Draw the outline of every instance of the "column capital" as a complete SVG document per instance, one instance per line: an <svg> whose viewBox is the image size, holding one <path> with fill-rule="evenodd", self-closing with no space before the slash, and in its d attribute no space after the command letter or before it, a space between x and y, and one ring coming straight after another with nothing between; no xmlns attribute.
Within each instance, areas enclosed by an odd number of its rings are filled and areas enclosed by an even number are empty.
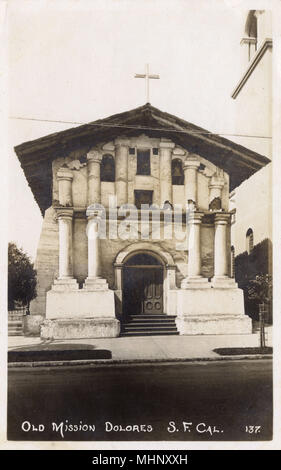
<svg viewBox="0 0 281 470"><path fill-rule="evenodd" d="M88 163L91 162L99 163L100 164L102 159L102 155L96 150L91 150L87 153L87 157Z"/></svg>
<svg viewBox="0 0 281 470"><path fill-rule="evenodd" d="M90 220L96 219L97 220L99 220L101 218L103 211L98 209L87 209L86 214L88 222Z"/></svg>
<svg viewBox="0 0 281 470"><path fill-rule="evenodd" d="M225 183L224 178L220 176L215 175L213 176L212 176L209 183L209 187L211 188L222 189Z"/></svg>
<svg viewBox="0 0 281 470"><path fill-rule="evenodd" d="M57 219L62 218L67 218L72 219L73 217L74 212L73 208L68 207L70 208L63 207L65 208L56 208L56 215Z"/></svg>
<svg viewBox="0 0 281 470"><path fill-rule="evenodd" d="M195 154L189 154L189 155L185 160L183 164L183 168L184 170L191 169L198 169L200 165L200 163L197 158Z"/></svg>
<svg viewBox="0 0 281 470"><path fill-rule="evenodd" d="M62 167L58 169L57 176L58 180L63 181L61 180L72 181L73 179L73 172L67 167L62 166Z"/></svg>
<svg viewBox="0 0 281 470"><path fill-rule="evenodd" d="M220 212L215 214L215 225L227 225L229 223L231 216L231 214L227 213Z"/></svg>
<svg viewBox="0 0 281 470"><path fill-rule="evenodd" d="M159 148L162 149L174 149L175 147L175 143L174 143L170 141L160 141Z"/></svg>
<svg viewBox="0 0 281 470"><path fill-rule="evenodd" d="M188 224L201 224L204 213L202 212L197 212L193 211L195 212L189 212L188 215Z"/></svg>
<svg viewBox="0 0 281 470"><path fill-rule="evenodd" d="M114 143L115 147L121 147L119 146L129 147L130 145L130 141L131 140L127 139L118 138L114 140Z"/></svg>

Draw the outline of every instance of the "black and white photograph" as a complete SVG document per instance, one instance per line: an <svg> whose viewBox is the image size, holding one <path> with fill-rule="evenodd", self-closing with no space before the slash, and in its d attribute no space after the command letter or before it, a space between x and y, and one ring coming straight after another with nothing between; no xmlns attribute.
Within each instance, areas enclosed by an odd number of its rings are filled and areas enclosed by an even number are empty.
<svg viewBox="0 0 281 470"><path fill-rule="evenodd" d="M10 0L1 5L2 36L6 40L7 128L6 162L7 178L3 231L5 236L3 273L2 350L7 361L6 404L0 420L7 428L2 446L35 449L75 449L78 444L89 444L91 449L131 448L148 445L187 448L210 446L241 449L276 448L279 382L273 368L278 362L274 339L280 340L276 281L275 218L280 206L276 203L279 150L273 135L278 125L274 112L277 108L275 49L275 26L280 10L274 2L166 0L38 0Z"/></svg>

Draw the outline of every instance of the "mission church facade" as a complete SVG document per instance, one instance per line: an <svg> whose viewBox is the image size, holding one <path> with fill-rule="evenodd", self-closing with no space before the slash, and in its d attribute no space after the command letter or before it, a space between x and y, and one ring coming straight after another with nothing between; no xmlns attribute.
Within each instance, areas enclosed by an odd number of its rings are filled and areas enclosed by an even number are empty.
<svg viewBox="0 0 281 470"><path fill-rule="evenodd" d="M115 337L121 334L165 333L194 334L239 334L251 332L251 320L244 313L243 292L232 277L230 228L233 215L229 207L229 194L236 187L268 163L268 159L253 151L161 111L147 103L142 107L20 145L15 149L31 189L44 217L35 266L38 278L38 295L31 305L31 315L26 318L26 334L40 330L41 337L50 339L100 337Z"/></svg>

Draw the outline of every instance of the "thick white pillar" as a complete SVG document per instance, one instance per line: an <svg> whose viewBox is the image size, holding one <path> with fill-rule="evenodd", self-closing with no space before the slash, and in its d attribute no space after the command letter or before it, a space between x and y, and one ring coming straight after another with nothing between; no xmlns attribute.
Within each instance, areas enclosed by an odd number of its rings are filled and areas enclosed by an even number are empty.
<svg viewBox="0 0 281 470"><path fill-rule="evenodd" d="M107 281L101 277L101 259L100 236L100 219L101 215L100 211L96 210L92 210L88 208L87 213L88 222L87 225L88 249L88 276L84 284L84 289L93 291L96 290L107 290L108 286Z"/></svg>
<svg viewBox="0 0 281 470"><path fill-rule="evenodd" d="M227 229L229 217L227 214L216 214L215 219L215 228L214 251L214 277L224 277L228 276L227 248Z"/></svg>
<svg viewBox="0 0 281 470"><path fill-rule="evenodd" d="M203 277L201 273L201 225L202 221L203 213L197 212L190 212L188 215L189 235L188 242L188 276L182 281L181 286L182 288L197 287L209 287L208 279Z"/></svg>
<svg viewBox="0 0 281 470"><path fill-rule="evenodd" d="M95 150L91 150L87 155L88 167L88 205L96 203L100 203L101 199L101 192L100 171L101 159L102 159L101 155Z"/></svg>
<svg viewBox="0 0 281 470"><path fill-rule="evenodd" d="M189 154L184 163L183 170L184 168L184 175L185 197L185 202L187 205L189 201L195 203L196 207L198 200L198 181L197 183L198 175L198 170L200 163L195 155Z"/></svg>
<svg viewBox="0 0 281 470"><path fill-rule="evenodd" d="M163 141L164 142L160 142L160 199L159 203L161 209L163 207L165 202L168 201L172 204L173 203L172 198L172 171L171 167L172 157L172 151L175 146L175 144L171 142L167 142Z"/></svg>
<svg viewBox="0 0 281 470"><path fill-rule="evenodd" d="M72 206L72 186L73 174L71 170L69 168L65 167L61 167L57 173L58 186L59 200L59 204L63 206Z"/></svg>
<svg viewBox="0 0 281 470"><path fill-rule="evenodd" d="M88 238L88 279L95 279L100 277L100 263L99 230L99 220L95 217L89 217L88 220L87 234Z"/></svg>
<svg viewBox="0 0 281 470"><path fill-rule="evenodd" d="M201 277L201 237L200 237L202 218L202 213L190 213L188 222L189 226L189 242L188 273L188 278L197 277Z"/></svg>
<svg viewBox="0 0 281 470"><path fill-rule="evenodd" d="M124 144L120 143L116 143L115 158L115 187L117 199L117 203L118 207L128 202L128 191L127 187L128 183L128 146Z"/></svg>
<svg viewBox="0 0 281 470"><path fill-rule="evenodd" d="M73 277L73 251L72 242L73 232L72 228L73 224L73 208L66 208L64 209L57 209L57 216L59 228L59 274L58 279L54 280L54 283L52 288L53 290L76 289L78 288L78 283Z"/></svg>
<svg viewBox="0 0 281 470"><path fill-rule="evenodd" d="M215 225L214 248L214 276L212 279L212 283L214 287L232 287L235 283L234 279L230 278L229 273L229 257L230 253L228 253L228 238L229 232L230 214L222 213L217 213L215 216Z"/></svg>

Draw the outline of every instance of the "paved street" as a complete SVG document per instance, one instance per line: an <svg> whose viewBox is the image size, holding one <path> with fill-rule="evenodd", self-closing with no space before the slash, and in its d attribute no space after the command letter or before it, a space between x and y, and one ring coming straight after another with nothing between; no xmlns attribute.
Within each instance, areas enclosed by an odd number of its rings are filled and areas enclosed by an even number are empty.
<svg viewBox="0 0 281 470"><path fill-rule="evenodd" d="M9 376L8 417L8 438L14 440L201 440L265 440L271 437L271 360L252 361L231 361L158 365L86 367L38 368L10 369ZM261 427L256 429L246 428L253 425ZM70 425L78 425L76 431Z"/></svg>

